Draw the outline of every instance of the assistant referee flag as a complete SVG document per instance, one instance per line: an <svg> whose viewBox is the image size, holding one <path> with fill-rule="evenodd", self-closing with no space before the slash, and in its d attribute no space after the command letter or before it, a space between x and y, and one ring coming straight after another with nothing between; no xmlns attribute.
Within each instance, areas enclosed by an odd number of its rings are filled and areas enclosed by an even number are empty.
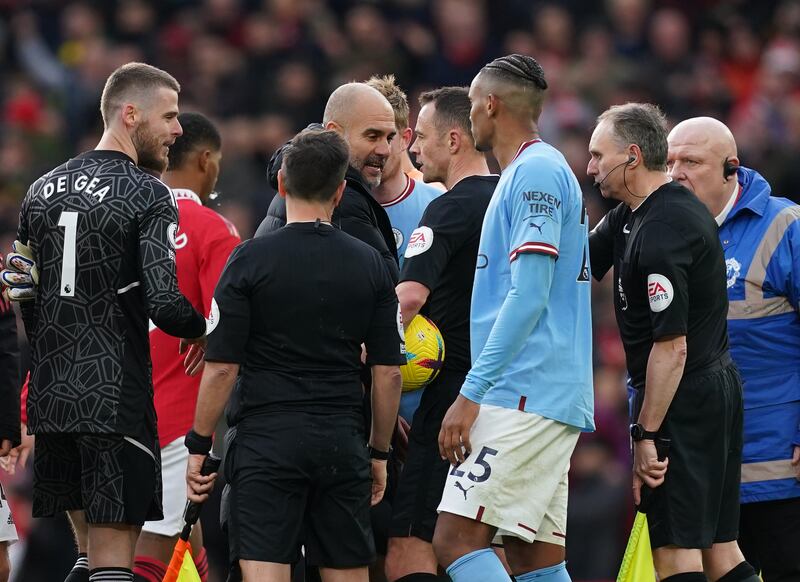
<svg viewBox="0 0 800 582"><path fill-rule="evenodd" d="M655 582L655 573L646 514L637 512L619 572L617 578L617 582Z"/></svg>
<svg viewBox="0 0 800 582"><path fill-rule="evenodd" d="M173 551L173 555L162 582L201 582L201 578L196 568L192 555L190 542L179 539Z"/></svg>

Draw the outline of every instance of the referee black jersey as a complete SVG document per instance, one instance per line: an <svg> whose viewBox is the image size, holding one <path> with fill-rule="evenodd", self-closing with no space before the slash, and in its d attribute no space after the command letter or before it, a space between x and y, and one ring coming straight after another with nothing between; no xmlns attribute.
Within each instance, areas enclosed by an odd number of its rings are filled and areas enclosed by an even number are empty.
<svg viewBox="0 0 800 582"><path fill-rule="evenodd" d="M29 426L33 432L117 433L134 436L141 434L144 424L155 426L149 352L148 317L159 327L172 335L189 338L203 336L206 321L179 292L175 268L175 236L178 220L177 207L171 191L161 182L142 171L122 152L97 150L81 154L42 176L30 187L21 207L18 239L32 248L41 275L35 302L22 304L23 316L31 348L31 373L28 402Z"/></svg>
<svg viewBox="0 0 800 582"><path fill-rule="evenodd" d="M240 404L239 419L265 412L353 413L360 418L363 394L360 378L362 342L366 347L369 365L400 365L405 363L404 346L397 299L392 281L379 251L326 223L293 223L241 244L234 250L216 287L212 312L218 318L209 328L206 360L241 364L238 389Z"/></svg>
<svg viewBox="0 0 800 582"><path fill-rule="evenodd" d="M500 176L471 176L461 180L449 191L430 202L410 240L406 253L400 280L417 282L430 289L430 294L421 311L439 327L445 342L446 356L443 369L466 373L471 367L469 316L472 290L483 218Z"/></svg>
<svg viewBox="0 0 800 582"><path fill-rule="evenodd" d="M727 317L728 306L724 255L717 235L717 224L705 206L687 189L674 182L659 187L634 211L622 203L608 213L590 234L590 257L593 276L599 281L613 265L615 313L626 353L628 370L635 388L644 387L647 362L654 341L664 337L685 335L687 339L687 359L683 375L704 369L728 352Z"/></svg>

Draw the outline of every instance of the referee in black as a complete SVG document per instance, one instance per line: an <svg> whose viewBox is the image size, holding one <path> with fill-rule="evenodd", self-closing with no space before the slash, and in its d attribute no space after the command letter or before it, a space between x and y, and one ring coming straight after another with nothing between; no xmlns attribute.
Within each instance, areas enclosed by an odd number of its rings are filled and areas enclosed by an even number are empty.
<svg viewBox="0 0 800 582"><path fill-rule="evenodd" d="M445 343L446 355L443 367L436 379L425 388L411 426L407 459L402 471L394 503L385 569L388 582L433 582L449 580L447 576L437 577L438 562L431 546L440 503L450 463L440 457L438 438L444 416L457 397L470 366L469 312L483 219L499 178L490 174L484 154L476 150L469 115L471 104L466 87L445 87L421 94L415 133L416 138L411 150L421 168L425 182L443 182L449 190L428 205L415 232L419 235L407 250L397 291L406 327L418 312L426 315L439 327Z"/></svg>
<svg viewBox="0 0 800 582"><path fill-rule="evenodd" d="M302 542L308 564L319 566L324 581L367 582L367 566L376 558L368 509L383 497L390 438L396 421L401 385L399 365L405 363L402 326L393 283L379 251L331 226L332 213L342 196L349 154L346 142L334 131L306 131L296 136L285 150L279 178L279 193L286 198L287 226L243 243L233 252L217 287L214 300L220 316L210 332L194 427L185 440L191 454L187 475L190 500L204 501L215 477L201 477L198 471L211 445L211 435L235 381L239 381L242 406L237 437L226 456L226 473L232 483L229 523L230 552L239 558L244 581L289 581L291 564L298 561ZM360 372L361 344L365 344L372 373L372 429L368 440L364 434Z"/></svg>
<svg viewBox="0 0 800 582"><path fill-rule="evenodd" d="M612 107L600 116L589 145L591 157L587 170L604 197L621 201L589 235L592 273L599 280L613 265L615 310L635 394L631 430L634 452L633 498L638 505L643 485L653 489L648 520L655 567L662 582L755 581L759 579L737 547L743 411L741 380L729 356L726 319L728 307L724 258L713 217L693 193L670 179L666 172L667 150L666 120L658 108L649 104L630 103ZM658 462L655 441L670 439L668 460ZM732 544L723 561L715 558L707 549L724 544Z"/></svg>

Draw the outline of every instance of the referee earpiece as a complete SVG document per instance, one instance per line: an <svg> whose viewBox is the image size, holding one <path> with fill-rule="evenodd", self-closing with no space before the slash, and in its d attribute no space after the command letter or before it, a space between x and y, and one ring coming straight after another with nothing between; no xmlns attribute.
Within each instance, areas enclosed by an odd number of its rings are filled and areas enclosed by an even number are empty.
<svg viewBox="0 0 800 582"><path fill-rule="evenodd" d="M636 156L632 155L631 155L628 157L627 164L630 164L636 161Z"/></svg>
<svg viewBox="0 0 800 582"><path fill-rule="evenodd" d="M723 176L726 182L727 182L730 177L734 175L738 171L739 167L738 165L730 161L728 157L726 157L723 163Z"/></svg>

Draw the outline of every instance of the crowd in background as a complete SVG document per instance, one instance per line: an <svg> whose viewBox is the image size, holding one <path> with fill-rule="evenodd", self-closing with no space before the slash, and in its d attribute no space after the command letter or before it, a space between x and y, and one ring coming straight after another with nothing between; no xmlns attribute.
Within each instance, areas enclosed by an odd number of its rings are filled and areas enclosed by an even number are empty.
<svg viewBox="0 0 800 582"><path fill-rule="evenodd" d="M612 104L646 100L660 105L673 123L691 116L710 115L725 121L734 131L742 164L758 169L771 183L776 194L800 201L800 97L800 1L622 0L565 0L546 2L519 0L123 0L110 1L0 0L0 249L8 249L16 231L19 202L31 181L69 156L94 147L103 129L97 105L104 81L112 70L127 61L145 61L170 71L182 84L181 109L205 112L215 120L223 135L223 164L215 203L247 239L259 224L273 195L266 178L266 162L273 151L301 128L320 119L327 96L340 83L392 72L409 95L414 123L418 94L431 87L468 84L481 65L500 55L515 52L534 55L544 67L550 88L540 126L542 137L563 151L582 185L593 225L608 208L585 175L588 142L595 116ZM610 281L594 286L596 434L584 436L572 460L568 560L574 580L605 580L613 578L625 545L631 510L624 355L613 319Z"/></svg>

